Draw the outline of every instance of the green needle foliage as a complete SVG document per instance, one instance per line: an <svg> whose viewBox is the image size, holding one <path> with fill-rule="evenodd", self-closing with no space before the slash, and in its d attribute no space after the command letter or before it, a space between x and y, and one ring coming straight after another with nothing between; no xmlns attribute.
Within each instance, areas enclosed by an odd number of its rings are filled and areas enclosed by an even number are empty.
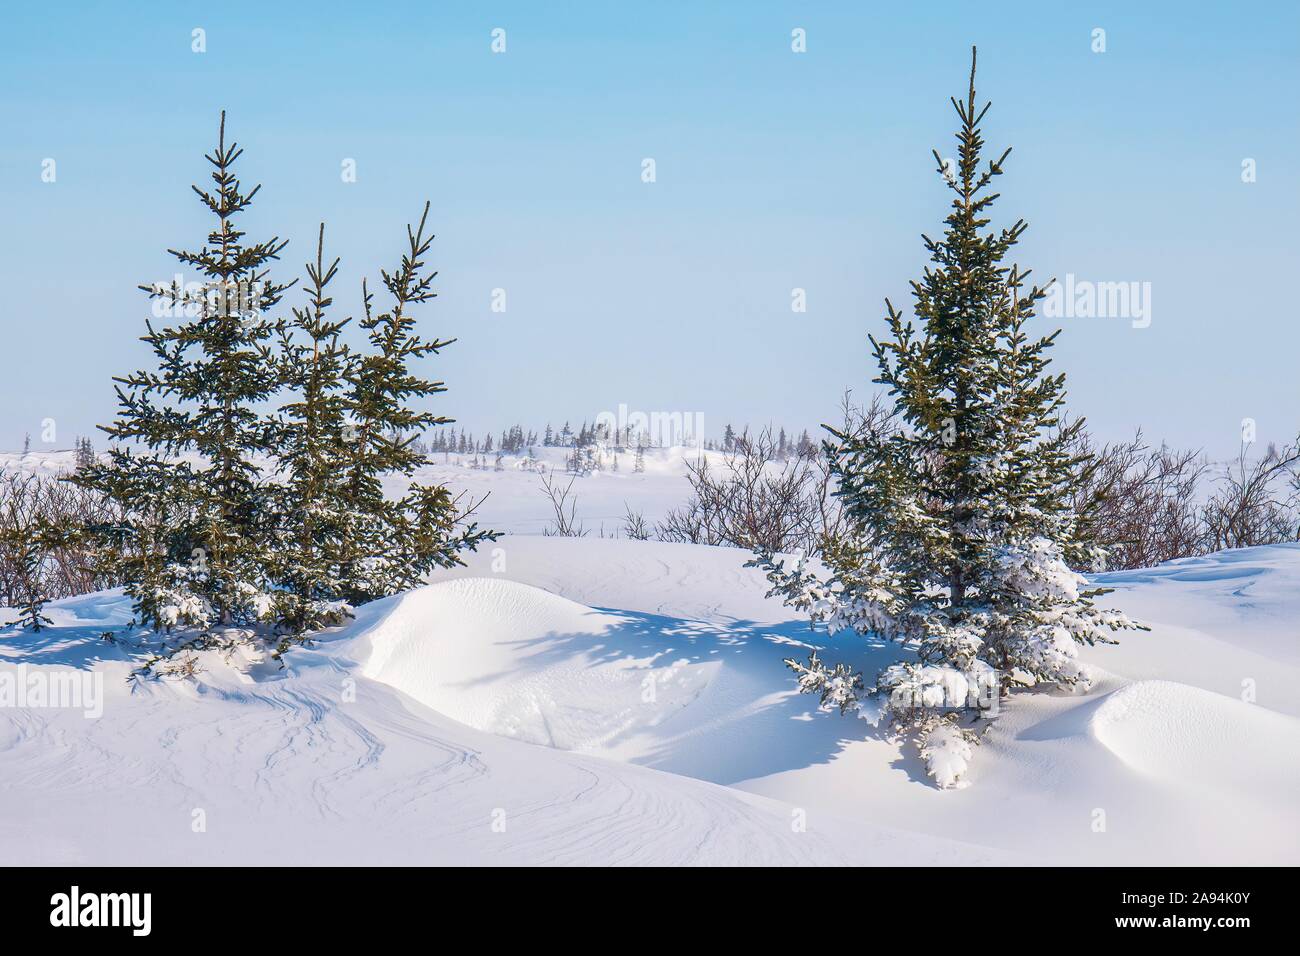
<svg viewBox="0 0 1300 956"><path fill-rule="evenodd" d="M226 144L224 111L216 150L208 156L213 188L191 187L216 221L204 244L195 251L168 249L170 254L197 273L198 281L140 286L154 301L154 316L172 319L170 325L148 321L144 340L153 351L158 367L117 378L118 419L104 430L114 441L108 462L91 464L72 479L131 507L132 517L111 532L109 561L120 567L142 620L160 628L247 624L261 617L271 585L263 561L274 521L259 462L273 451L273 435L259 408L279 389L271 344L280 324L264 314L278 303L286 287L270 280L269 268L287 243L276 238L250 243L236 224L261 187L244 192L233 168L243 151L234 143Z"/></svg>
<svg viewBox="0 0 1300 956"><path fill-rule="evenodd" d="M10 584L10 590L18 600L15 610L19 611L19 618L8 622L3 626L17 625L38 632L53 623L45 613L45 607L50 599L42 575L42 565L56 545L58 530L42 517L38 516L28 522L11 522L0 534L0 545L11 560L14 579Z"/></svg>
<svg viewBox="0 0 1300 956"><path fill-rule="evenodd" d="M306 264L307 300L286 319L272 314L291 284L273 282L269 270L286 245L279 238L250 243L235 223L261 187L244 192L233 168L242 151L226 142L223 112L210 189L193 188L216 222L200 249L168 251L198 275L198 281L142 286L156 305L145 337L157 366L116 380L120 413L106 431L113 441L106 459L86 462L68 479L119 504L122 520L88 529L99 564L124 580L141 622L161 631L181 630L177 648L229 647L232 640L274 639L278 651L352 615L352 606L418 585L432 569L462 563L458 553L496 536L470 525L447 490L410 482L426 461L414 444L423 431L452 420L418 407L446 386L415 375L411 365L450 344L450 340L423 341L416 332L411 307L433 298L433 273L426 270L428 204L397 271L382 276L394 306L377 316L363 284L367 348L356 352L341 340L350 319L332 319L329 286L337 275L339 261L326 262L322 224L314 262ZM384 495L385 480L410 485L400 499Z"/></svg>
<svg viewBox="0 0 1300 956"><path fill-rule="evenodd" d="M339 337L351 319L332 320L326 315L333 302L326 289L338 272L339 259L325 265L323 223L319 229L316 262L306 264L308 305L292 310L292 320L282 329L277 363L281 382L292 394L276 423L276 454L283 484L278 487L279 541L275 553L275 577L282 589L277 593L278 615L284 630L295 635L340 621L346 613L341 566L353 529L344 501L345 470L350 459L350 446L345 438L351 429L345 376L357 359Z"/></svg>
<svg viewBox="0 0 1300 956"><path fill-rule="evenodd" d="M912 285L914 321L886 302L888 336L872 340L879 377L893 399L897 430L832 431L824 447L852 531L824 554L829 578L767 552L756 556L778 595L831 629L901 642L911 655L878 674L871 688L847 665L789 661L803 689L844 710L865 706L916 732L932 773L944 785L955 784L964 772L978 724L1013 687L1049 682L1074 685L1087 679L1077 659L1078 644L1114 643L1113 632L1138 625L1093 603L1105 591L1092 588L1071 567L1099 566L1105 555L1087 543L1071 504L1073 488L1088 474L1089 461L1071 451L1083 420L1063 424L1064 375L1050 375L1048 352L1058 333L1035 339L1027 329L1044 289L1026 283L1029 273L1006 261L1026 223L991 229L988 211L999 195L989 189L1011 150L984 165L980 125L989 107L976 104L974 51L967 98L952 101L959 121L955 168L934 157L954 196L941 240L923 238L931 263Z"/></svg>
<svg viewBox="0 0 1300 956"><path fill-rule="evenodd" d="M413 484L399 501L386 497L383 486L385 475L411 478L427 458L413 446L416 437L428 428L449 423L454 420L415 408L412 403L446 391L444 382L425 380L413 372L410 363L448 347L454 340L423 340L415 333L411 307L436 297L431 287L437 272L426 270L424 261L434 237L426 234L429 206L427 202L417 228L407 227L407 247L396 270L380 274L392 304L387 311L375 314L372 295L363 283L364 317L359 324L367 331L371 350L349 366L345 376L349 386L350 442L342 500L354 520L342 571L347 599L355 604L416 585L433 569L461 563L457 553L496 536L479 531L473 524L454 534L458 506L446 488Z"/></svg>

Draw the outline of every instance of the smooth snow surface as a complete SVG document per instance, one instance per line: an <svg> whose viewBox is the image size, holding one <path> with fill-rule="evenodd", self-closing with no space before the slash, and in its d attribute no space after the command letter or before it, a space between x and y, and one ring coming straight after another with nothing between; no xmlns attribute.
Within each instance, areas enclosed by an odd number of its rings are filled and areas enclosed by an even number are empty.
<svg viewBox="0 0 1300 956"><path fill-rule="evenodd" d="M1300 545L1255 548L1103 577L1111 602L1153 628L1082 654L1097 680L1086 694L1047 690L1017 694L972 757L968 788L942 792L924 774L919 756L857 719L817 712L814 699L797 695L781 658L806 656L809 641L873 674L897 651L812 633L804 619L764 598L764 582L737 550L638 541L509 536L419 590L364 607L355 622L289 657L287 669L242 655L204 654L197 680L126 681L144 650L120 627L131 617L125 600L110 592L56 603L49 611L57 626L38 635L0 628L0 863L336 863L715 864L1300 863L1296 808L1300 803ZM103 678L103 715L94 720L75 709L5 705L2 683L59 673Z"/></svg>
<svg viewBox="0 0 1300 956"><path fill-rule="evenodd" d="M690 705L705 690L721 663L674 659L668 649L631 647L626 640L627 617L593 610L534 587L497 579L466 579L434 585L403 596L369 637L373 649L361 673L394 687L447 716L481 730L566 750L591 750L614 744Z"/></svg>
<svg viewBox="0 0 1300 956"><path fill-rule="evenodd" d="M1104 697L1089 721L1088 732L1133 771L1250 799L1276 792L1294 793L1300 790L1300 764L1295 759L1294 744L1300 740L1300 720L1196 688L1167 681L1138 681Z"/></svg>

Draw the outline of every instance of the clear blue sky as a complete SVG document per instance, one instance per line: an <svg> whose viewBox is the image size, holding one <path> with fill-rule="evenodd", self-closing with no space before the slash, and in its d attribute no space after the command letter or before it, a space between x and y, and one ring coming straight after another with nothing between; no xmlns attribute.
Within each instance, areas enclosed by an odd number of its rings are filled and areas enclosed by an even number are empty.
<svg viewBox="0 0 1300 956"><path fill-rule="evenodd" d="M323 218L330 249L345 258L336 299L356 310L359 279L396 259L405 222L432 199L440 296L422 312L425 332L461 339L425 369L450 385L438 408L475 430L593 418L604 409L703 412L707 426L773 420L793 428L829 420L843 388L871 389L867 333L882 330L883 297L903 305L925 259L918 234L937 231L948 201L928 152L948 150L955 121L947 99L964 88L970 44L980 46L979 90L994 101L986 127L990 146L1014 145L997 213L1030 221L1020 260L1037 274L1152 283L1152 325L1140 330L1124 319L1065 319L1056 359L1069 376L1072 408L1110 438L1143 424L1149 435L1223 454L1235 449L1241 418L1256 418L1261 440L1285 440L1300 430L1300 335L1294 286L1300 213L1300 17L1296 3L1040 3L426 3L7 3L0 15L0 277L4 288L0 448L14 448L53 417L61 448L113 415L111 379L149 359L138 340L149 305L135 286L174 274L166 246L199 245L209 225L188 187L204 175L221 108L246 153L239 172L264 188L246 223L255 237L273 231L290 240L282 276L298 273ZM790 312L791 288L807 289L808 313ZM490 311L491 289L507 289L507 313ZM790 52L794 27L807 30L807 54ZM640 181L644 157L656 159L657 183ZM207 53L191 52L193 28L206 29ZM507 53L493 55L490 32L505 29ZM1241 182L1241 161L1256 159L1257 182ZM1091 52L1093 28L1106 29L1106 53ZM57 182L41 182L43 159L56 159ZM343 159L356 159L357 182L341 182Z"/></svg>

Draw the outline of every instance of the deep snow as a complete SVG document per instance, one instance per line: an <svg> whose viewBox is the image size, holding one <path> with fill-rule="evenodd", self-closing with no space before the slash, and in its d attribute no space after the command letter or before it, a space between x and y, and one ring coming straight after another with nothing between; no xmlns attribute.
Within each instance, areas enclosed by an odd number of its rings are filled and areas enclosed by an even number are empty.
<svg viewBox="0 0 1300 956"><path fill-rule="evenodd" d="M1088 693L1036 692L1016 695L976 753L967 790L941 791L924 775L918 756L857 719L816 712L814 699L797 695L781 657L804 655L809 641L872 672L896 652L813 633L803 619L763 596L764 582L737 550L649 542L511 535L429 586L361 609L357 621L288 658L287 665L207 653L198 679L127 683L137 637L100 638L130 617L125 601L113 593L70 599L50 608L57 626L38 635L0 628L0 684L58 673L103 675L103 716L66 708L0 706L0 863L820 863L988 865L1002 863L1300 863L1295 806L1300 802L1300 544L1248 549L1103 577L1115 605L1153 627L1082 655L1098 676ZM644 481L654 507L685 497L680 472L578 479L579 494L607 509ZM499 514L543 515L533 476L461 470L468 487L496 484Z"/></svg>

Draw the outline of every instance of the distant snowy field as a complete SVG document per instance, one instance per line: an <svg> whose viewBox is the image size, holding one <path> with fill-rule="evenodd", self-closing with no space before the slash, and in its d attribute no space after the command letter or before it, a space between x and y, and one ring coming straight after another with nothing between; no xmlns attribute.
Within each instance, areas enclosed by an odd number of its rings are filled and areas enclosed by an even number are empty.
<svg viewBox="0 0 1300 956"><path fill-rule="evenodd" d="M424 484L444 484L456 491L467 491L475 498L487 497L475 517L481 525L514 534L540 534L553 518L551 506L541 487L541 474L535 469L538 465L549 470L556 484L564 488L571 476L564 472L569 449L536 447L533 466L521 456L504 455L502 471L493 470L494 455L486 456L486 470L472 469L473 455L431 455L432 465L420 470L415 479ZM707 456L714 465L723 463L723 453L678 447L646 449L643 473L634 473L634 452L618 453L618 471L594 472L573 482L577 518L592 537L621 535L627 505L643 514L651 524L662 519L668 510L684 504L690 492L683 460ZM27 455L0 452L0 470L15 470L47 475L55 475L75 467L72 451L32 452ZM400 492L402 484L392 481L390 491Z"/></svg>
<svg viewBox="0 0 1300 956"><path fill-rule="evenodd" d="M480 522L511 533L424 588L362 608L355 622L287 659L288 665L208 654L196 681L154 680L132 690L125 678L137 653L129 636L112 645L99 635L129 619L127 603L112 592L52 605L55 627L38 635L0 628L0 687L56 674L102 675L103 712L0 704L0 864L290 863L757 864L1300 864L1300 544L1249 549L1104 576L1116 605L1154 628L1083 653L1098 677L1089 693L1021 693L1010 702L974 757L968 789L938 791L916 757L859 720L816 712L814 699L798 696L781 659L827 642L797 615L764 598L764 582L740 550L598 538L620 527L625 503L654 521L689 495L679 457L652 452L642 476L622 457L619 472L576 479L578 516L591 532L584 540L541 537L550 510L534 474L437 465L423 478L490 495ZM837 639L834 654L874 670L889 652ZM0 456L0 466L57 472L67 456Z"/></svg>

